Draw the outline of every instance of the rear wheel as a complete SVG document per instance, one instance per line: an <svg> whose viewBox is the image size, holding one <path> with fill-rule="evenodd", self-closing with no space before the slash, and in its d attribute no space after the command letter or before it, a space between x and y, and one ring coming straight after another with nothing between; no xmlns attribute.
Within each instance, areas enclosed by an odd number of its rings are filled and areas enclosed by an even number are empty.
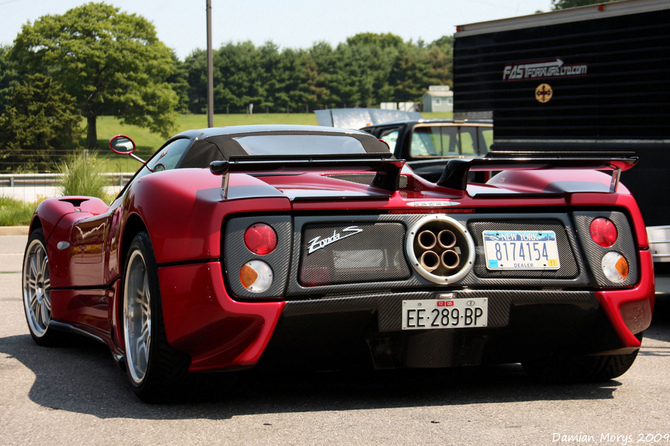
<svg viewBox="0 0 670 446"><path fill-rule="evenodd" d="M157 402L173 400L178 397L188 376L189 356L168 346L164 329L156 262L149 237L146 233L142 232L136 236L131 244L125 265L123 280L123 329L126 366L128 376L133 389L138 397L147 402Z"/></svg>
<svg viewBox="0 0 670 446"><path fill-rule="evenodd" d="M26 318L31 336L36 343L42 345L54 345L59 334L49 327L52 315L51 304L51 290L49 268L49 262L43 230L39 228L32 232L29 238L24 255L22 275L22 286L23 302Z"/></svg>
<svg viewBox="0 0 670 446"><path fill-rule="evenodd" d="M522 363L524 370L532 377L542 382L557 383L600 382L605 382L620 376L629 370L637 357L638 351L632 354L622 355L580 356L555 354L547 358Z"/></svg>

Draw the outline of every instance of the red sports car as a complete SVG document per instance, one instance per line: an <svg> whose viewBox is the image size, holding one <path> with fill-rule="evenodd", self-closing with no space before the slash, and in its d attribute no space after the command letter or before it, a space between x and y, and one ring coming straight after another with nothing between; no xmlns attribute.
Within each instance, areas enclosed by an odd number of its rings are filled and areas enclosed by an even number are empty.
<svg viewBox="0 0 670 446"><path fill-rule="evenodd" d="M135 393L145 401L160 401L183 392L192 373L266 367L341 368L360 365L379 368L446 367L520 361L531 375L547 381L606 380L619 376L632 365L652 315L654 292L652 264L644 223L633 197L619 182L619 174L637 161L631 154L492 154L483 158L450 160L436 184L415 176L402 160L393 159L386 144L364 132L306 126L247 126L186 131L170 139L137 173L110 205L91 197L62 197L42 201L32 219L23 267L23 300L30 333L38 344L56 344L63 331L79 333L107 343L117 361L124 365ZM499 171L487 184L467 184L469 170ZM133 154L134 144L129 137L117 136L109 142L114 151Z"/></svg>

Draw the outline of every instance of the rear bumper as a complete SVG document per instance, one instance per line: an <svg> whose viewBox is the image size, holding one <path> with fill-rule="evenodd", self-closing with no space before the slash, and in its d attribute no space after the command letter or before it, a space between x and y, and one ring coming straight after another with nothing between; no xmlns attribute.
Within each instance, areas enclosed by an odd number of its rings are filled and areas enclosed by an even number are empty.
<svg viewBox="0 0 670 446"><path fill-rule="evenodd" d="M164 322L167 339L171 346L187 353L191 356L190 371L204 371L218 369L241 369L251 367L257 363L271 336L284 306L284 302L243 303L234 301L228 297L222 278L221 264L217 262L202 263L164 267L159 268L159 279Z"/></svg>
<svg viewBox="0 0 670 446"><path fill-rule="evenodd" d="M642 280L635 288L593 292L585 291L533 290L513 289L448 291L456 299L488 297L489 318L487 328L475 328L403 331L401 327L402 300L435 298L446 291L406 291L277 302L236 302L226 292L219 262L164 267L159 269L166 335L172 346L191 355L191 370L241 369L260 364L286 368L322 369L369 365L380 368L423 367L445 367L491 363L517 362L545 355L551 351L566 350L579 354L625 354L641 347L636 334L646 329L651 321L654 291L651 254L644 250L640 255Z"/></svg>
<svg viewBox="0 0 670 446"><path fill-rule="evenodd" d="M378 368L443 367L517 362L543 356L557 350L567 350L578 354L625 353L640 346L639 341L631 334L633 342L621 338L595 294L590 292L569 292L514 290L456 292L456 298L489 297L489 322L486 328L445 329L401 331L401 300L406 299L427 299L435 297L435 293L408 293L294 302L288 302L261 362L273 367L326 369L368 365Z"/></svg>

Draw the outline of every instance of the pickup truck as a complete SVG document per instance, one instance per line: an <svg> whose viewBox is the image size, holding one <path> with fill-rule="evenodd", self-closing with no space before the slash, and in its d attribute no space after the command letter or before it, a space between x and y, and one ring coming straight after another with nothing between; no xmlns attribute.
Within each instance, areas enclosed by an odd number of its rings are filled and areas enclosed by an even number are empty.
<svg viewBox="0 0 670 446"><path fill-rule="evenodd" d="M454 158L472 158L486 155L493 142L493 124L491 120L464 121L445 119L421 119L390 122L366 126L361 129L386 142L397 159L405 159L417 174L430 181L436 182L444 170L446 160Z"/></svg>

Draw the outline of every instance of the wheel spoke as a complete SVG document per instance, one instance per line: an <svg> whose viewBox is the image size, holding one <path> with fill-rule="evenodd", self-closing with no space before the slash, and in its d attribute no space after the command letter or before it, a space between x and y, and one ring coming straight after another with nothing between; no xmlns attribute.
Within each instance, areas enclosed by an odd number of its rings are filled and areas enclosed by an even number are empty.
<svg viewBox="0 0 670 446"><path fill-rule="evenodd" d="M29 271L30 271L29 275L31 279L36 280L37 274L38 276L37 266L37 262L36 255L31 255L29 263Z"/></svg>
<svg viewBox="0 0 670 446"><path fill-rule="evenodd" d="M49 309L46 304L44 300L40 306L40 325L45 328L48 324L50 320L50 313Z"/></svg>
<svg viewBox="0 0 670 446"><path fill-rule="evenodd" d="M41 271L44 276L48 275L48 259L41 250L40 253L40 258L41 262L40 265Z"/></svg>
<svg viewBox="0 0 670 446"><path fill-rule="evenodd" d="M36 313L39 304L36 293L35 293L33 289L29 290L30 294L29 301L29 306L30 310L34 313Z"/></svg>
<svg viewBox="0 0 670 446"><path fill-rule="evenodd" d="M148 322L145 322L143 325L140 337L144 344L148 345L149 344L150 336L150 326Z"/></svg>
<svg viewBox="0 0 670 446"><path fill-rule="evenodd" d="M142 314L143 314L145 318L150 318L151 315L149 303L147 302L142 302L141 304Z"/></svg>
<svg viewBox="0 0 670 446"><path fill-rule="evenodd" d="M43 318L43 314L42 305L38 303L37 302L34 314L35 316L35 320L36 324L40 327L44 327Z"/></svg>

